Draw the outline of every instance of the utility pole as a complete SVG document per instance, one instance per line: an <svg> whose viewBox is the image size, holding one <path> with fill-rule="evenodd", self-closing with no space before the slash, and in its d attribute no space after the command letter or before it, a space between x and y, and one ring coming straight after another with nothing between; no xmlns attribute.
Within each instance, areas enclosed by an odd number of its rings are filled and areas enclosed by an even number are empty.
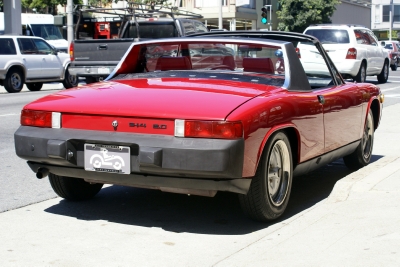
<svg viewBox="0 0 400 267"><path fill-rule="evenodd" d="M70 45L74 38L73 29L73 0L67 0L67 34L68 44Z"/></svg>
<svg viewBox="0 0 400 267"><path fill-rule="evenodd" d="M390 22L389 37L390 42L392 39L393 22L394 13L394 9L393 0L390 0L390 10L389 14L390 18Z"/></svg>

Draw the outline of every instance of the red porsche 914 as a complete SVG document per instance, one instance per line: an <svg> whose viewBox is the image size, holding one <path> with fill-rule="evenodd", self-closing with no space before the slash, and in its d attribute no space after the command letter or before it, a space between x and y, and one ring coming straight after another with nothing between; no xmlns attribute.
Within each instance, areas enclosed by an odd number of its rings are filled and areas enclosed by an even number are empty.
<svg viewBox="0 0 400 267"><path fill-rule="evenodd" d="M348 83L343 80L329 57L316 38L302 34L276 33L264 38L210 36L153 40L133 43L116 68L105 81L58 92L44 97L26 105L21 112L21 125L15 133L15 148L18 156L25 159L38 178L49 177L52 188L59 196L68 200L84 200L94 197L105 184L111 184L154 189L170 192L213 197L219 190L237 193L244 213L254 220L265 221L276 219L284 213L288 203L294 176L304 174L339 158L351 169L361 168L370 162L375 131L381 119L383 97L378 86L366 83Z"/></svg>

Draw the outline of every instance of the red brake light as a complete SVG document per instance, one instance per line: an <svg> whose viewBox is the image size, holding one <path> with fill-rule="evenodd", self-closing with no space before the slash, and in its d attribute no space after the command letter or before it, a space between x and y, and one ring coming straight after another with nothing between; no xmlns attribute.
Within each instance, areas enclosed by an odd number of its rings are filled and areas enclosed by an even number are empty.
<svg viewBox="0 0 400 267"><path fill-rule="evenodd" d="M74 59L74 44L72 41L70 44L69 50L70 60L73 61Z"/></svg>
<svg viewBox="0 0 400 267"><path fill-rule="evenodd" d="M209 138L228 139L235 139L243 137L243 125L239 122L230 122L208 121L185 121L184 132L185 137Z"/></svg>
<svg viewBox="0 0 400 267"><path fill-rule="evenodd" d="M22 109L20 122L22 126L31 126L38 127L51 128L52 126L52 112L41 111L23 110Z"/></svg>
<svg viewBox="0 0 400 267"><path fill-rule="evenodd" d="M301 58L301 55L300 50L301 49L297 48L295 50L298 56L298 58Z"/></svg>
<svg viewBox="0 0 400 267"><path fill-rule="evenodd" d="M346 55L346 59L356 59L357 57L357 50L354 48L349 48Z"/></svg>

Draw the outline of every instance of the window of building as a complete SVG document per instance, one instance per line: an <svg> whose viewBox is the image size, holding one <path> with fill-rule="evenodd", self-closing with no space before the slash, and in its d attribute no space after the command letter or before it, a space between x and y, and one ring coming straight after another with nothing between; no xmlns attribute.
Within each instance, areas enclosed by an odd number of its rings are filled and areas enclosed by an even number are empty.
<svg viewBox="0 0 400 267"><path fill-rule="evenodd" d="M391 6L389 5L383 5L382 10L382 21L385 22L390 22L390 16ZM400 5L394 5L394 10L393 21L396 22L400 22Z"/></svg>

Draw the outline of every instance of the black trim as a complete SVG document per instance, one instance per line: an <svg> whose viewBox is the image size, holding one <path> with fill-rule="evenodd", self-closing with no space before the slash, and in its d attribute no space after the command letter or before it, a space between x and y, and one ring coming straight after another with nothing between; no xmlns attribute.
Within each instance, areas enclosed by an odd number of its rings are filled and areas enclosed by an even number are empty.
<svg viewBox="0 0 400 267"><path fill-rule="evenodd" d="M244 155L244 139L231 140L196 138L181 138L170 136L116 132L102 132L85 130L44 128L21 126L14 134L16 154L20 157L29 161L42 163L46 165L53 165L80 169L84 168L84 143L129 146L131 151L131 172L137 174L212 179L227 179L242 178ZM67 155L69 151L73 153L72 157Z"/></svg>
<svg viewBox="0 0 400 267"><path fill-rule="evenodd" d="M359 145L361 140L358 140L335 150L329 152L320 156L301 163L296 166L294 170L294 176L297 176L309 173L310 172L326 165L338 159L350 154L355 151L358 146Z"/></svg>

